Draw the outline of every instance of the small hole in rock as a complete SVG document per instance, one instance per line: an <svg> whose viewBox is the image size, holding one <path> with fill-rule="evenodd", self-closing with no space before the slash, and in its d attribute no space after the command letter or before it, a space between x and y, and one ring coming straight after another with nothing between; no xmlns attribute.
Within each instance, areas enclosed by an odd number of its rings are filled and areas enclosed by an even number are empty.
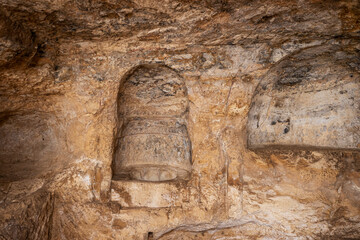
<svg viewBox="0 0 360 240"><path fill-rule="evenodd" d="M287 126L284 130L284 134L288 133L290 130Z"/></svg>

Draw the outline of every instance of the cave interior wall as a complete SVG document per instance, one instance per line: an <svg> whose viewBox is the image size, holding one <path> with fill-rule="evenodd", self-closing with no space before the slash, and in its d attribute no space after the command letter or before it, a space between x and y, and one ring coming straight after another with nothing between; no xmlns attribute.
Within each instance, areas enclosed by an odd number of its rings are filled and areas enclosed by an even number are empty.
<svg viewBox="0 0 360 240"><path fill-rule="evenodd" d="M149 0L117 1L30 0L0 0L1 9L0 39L0 239L261 239L360 239L360 113L360 3L356 1L196 1L175 0L160 2ZM191 155L190 177L169 181L146 181L130 178L114 178L114 155L118 146L117 140L122 123L119 117L119 95L126 79L138 66L157 66L168 68L184 82L187 102L186 115L180 117L187 129ZM147 111L174 111L172 107L151 108L157 98L151 95Z"/></svg>

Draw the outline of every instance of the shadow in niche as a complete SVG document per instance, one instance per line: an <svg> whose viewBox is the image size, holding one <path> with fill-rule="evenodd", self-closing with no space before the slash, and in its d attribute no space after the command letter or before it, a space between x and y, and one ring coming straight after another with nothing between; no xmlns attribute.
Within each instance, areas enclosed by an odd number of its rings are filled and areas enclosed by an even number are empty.
<svg viewBox="0 0 360 240"><path fill-rule="evenodd" d="M57 157L59 151L61 151L57 133L51 125L52 120L51 116L43 113L28 113L24 114L16 113L0 113L0 166L0 182L10 182L28 179L31 179L44 174L55 169L59 164Z"/></svg>
<svg viewBox="0 0 360 240"><path fill-rule="evenodd" d="M148 239L149 240L153 240L154 239L154 235L153 232L148 232L147 240Z"/></svg>
<svg viewBox="0 0 360 240"><path fill-rule="evenodd" d="M157 64L147 64L138 66L128 72L121 83L117 101L117 108L118 130L114 145L114 159L112 165L114 180L133 180L153 182L180 180L188 179L191 172L191 144L187 129L188 101L187 90L183 79L173 70L165 65Z"/></svg>
<svg viewBox="0 0 360 240"><path fill-rule="evenodd" d="M355 53L333 45L327 45L308 48L287 57L275 64L261 80L255 91L249 112L247 126L247 141L249 149L255 150L266 149L291 149L345 151L360 152L360 108L359 101L360 94L359 73L354 67L359 66L360 62Z"/></svg>

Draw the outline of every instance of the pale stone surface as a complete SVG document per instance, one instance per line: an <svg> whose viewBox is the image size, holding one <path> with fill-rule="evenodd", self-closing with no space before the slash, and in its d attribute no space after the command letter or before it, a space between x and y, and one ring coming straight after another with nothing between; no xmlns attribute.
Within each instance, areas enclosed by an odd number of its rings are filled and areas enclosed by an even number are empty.
<svg viewBox="0 0 360 240"><path fill-rule="evenodd" d="M179 189L185 185L181 184L177 184L144 182L128 181L112 181L111 192L111 201L119 203L122 207L146 207L150 208L173 207L180 207L182 202L184 198L181 194L181 189Z"/></svg>
<svg viewBox="0 0 360 240"><path fill-rule="evenodd" d="M62 144L56 144L56 158L49 158L51 165L26 179L10 180L4 177L0 185L0 239L50 239L54 240L77 239L308 239L358 239L360 235L359 181L360 175L359 152L340 150L279 150L269 149L253 152L247 148L247 120L252 98L260 81L289 58L301 56L315 58L311 49L326 46L336 54L330 58L342 59L341 50L355 59L359 57L359 9L358 1L206 1L171 1L136 0L132 1L14 0L0 0L0 5L11 21L18 23L35 33L36 53L16 60L16 64L0 68L0 127L13 126L1 140L11 139L8 132L20 132L14 127L21 124L6 122L14 116L33 122L40 117L41 131L33 124L26 125L26 139L33 139L36 144L39 132L52 131ZM139 65L163 64L175 71L184 81L189 99L187 129L191 141L192 159L191 178L187 181L163 182L118 181L112 182L113 162L118 130L117 102L122 80ZM27 155L36 156L42 153L31 147ZM348 67L358 74L359 70L353 64Z"/></svg>
<svg viewBox="0 0 360 240"><path fill-rule="evenodd" d="M323 148L337 150L345 149L352 150L360 150L360 137L359 133L360 125L360 61L356 54L347 52L337 46L322 46L314 48L308 48L281 61L264 76L256 90L252 101L247 124L248 134L248 146L253 149L272 147L277 148L292 147L298 148L319 149Z"/></svg>

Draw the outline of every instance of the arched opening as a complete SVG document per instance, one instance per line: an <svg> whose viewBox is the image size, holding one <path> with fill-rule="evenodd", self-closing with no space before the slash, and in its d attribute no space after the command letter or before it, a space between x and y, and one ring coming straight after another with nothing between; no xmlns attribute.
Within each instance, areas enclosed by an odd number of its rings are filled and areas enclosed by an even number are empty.
<svg viewBox="0 0 360 240"><path fill-rule="evenodd" d="M360 75L355 66L359 66L359 59L354 55L334 46L326 47L322 46L306 49L279 62L267 73L258 86L253 97L247 123L248 137L248 146L253 149L270 148L296 148L314 150L320 149L337 150L360 150L360 137L359 133L360 125L360 107L359 103L360 91L359 81Z"/></svg>
<svg viewBox="0 0 360 240"><path fill-rule="evenodd" d="M187 179L191 171L191 144L187 129L188 102L187 91L184 81L175 71L163 65L155 64L138 66L129 73L121 85L117 101L118 107L117 115L118 119L118 132L115 147L113 167L113 179L133 179L143 181L167 181L179 179Z"/></svg>
<svg viewBox="0 0 360 240"><path fill-rule="evenodd" d="M51 118L49 115L41 113L33 113L27 114L21 113L4 113L0 115L0 173L0 182L9 182L28 179L32 179L45 174L52 170L59 165L57 157L59 152L61 150L56 131L51 125Z"/></svg>

